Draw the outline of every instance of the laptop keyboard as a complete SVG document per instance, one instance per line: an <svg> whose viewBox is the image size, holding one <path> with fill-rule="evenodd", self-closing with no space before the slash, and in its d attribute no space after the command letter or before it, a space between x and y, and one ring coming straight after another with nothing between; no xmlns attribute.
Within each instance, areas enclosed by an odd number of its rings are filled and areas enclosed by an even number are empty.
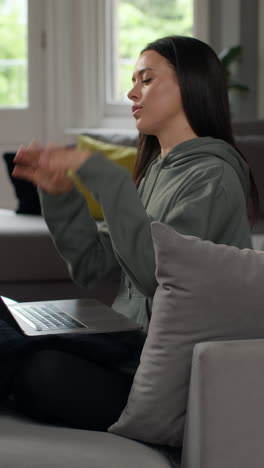
<svg viewBox="0 0 264 468"><path fill-rule="evenodd" d="M16 314L37 331L42 331L62 329L86 328L86 326L66 313L60 311L56 306L50 305L29 305L25 306L17 306L13 308L13 313Z"/></svg>

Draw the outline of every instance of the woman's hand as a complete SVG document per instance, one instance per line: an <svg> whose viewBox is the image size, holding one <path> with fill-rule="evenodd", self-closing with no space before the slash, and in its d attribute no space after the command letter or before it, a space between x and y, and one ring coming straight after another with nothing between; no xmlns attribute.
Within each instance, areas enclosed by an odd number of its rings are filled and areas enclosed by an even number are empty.
<svg viewBox="0 0 264 468"><path fill-rule="evenodd" d="M78 170L81 165L91 156L91 153L87 151L82 151L71 148L48 146L46 148L42 149L37 142L33 142L27 148L21 147L18 151L14 159L15 167L12 176L25 179L40 187L40 188L49 193L55 195L64 193L68 191L72 188L72 182L67 176L68 169Z"/></svg>

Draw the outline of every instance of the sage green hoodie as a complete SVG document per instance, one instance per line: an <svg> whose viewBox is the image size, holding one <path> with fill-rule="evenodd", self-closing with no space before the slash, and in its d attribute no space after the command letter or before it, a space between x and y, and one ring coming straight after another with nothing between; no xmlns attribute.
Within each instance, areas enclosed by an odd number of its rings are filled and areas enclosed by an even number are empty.
<svg viewBox="0 0 264 468"><path fill-rule="evenodd" d="M105 226L99 231L94 220L90 215L84 197L74 188L68 193L57 196L52 196L40 191L43 213L55 243L61 254L68 264L73 280L79 284L86 286L93 286L97 280L107 275L113 270L121 267L121 278L119 292L113 304L114 309L140 323L146 332L151 312L152 300L157 284L155 276L155 259L150 224L154 220L168 224L181 233L241 248L251 248L250 230L247 215L246 204L249 194L249 172L247 164L233 147L223 141L207 137L191 139L176 146L163 158L159 157L152 162L137 189L128 171L108 160L100 154L96 153L82 165L78 172L81 181L93 194L94 198L100 202L104 212Z"/></svg>

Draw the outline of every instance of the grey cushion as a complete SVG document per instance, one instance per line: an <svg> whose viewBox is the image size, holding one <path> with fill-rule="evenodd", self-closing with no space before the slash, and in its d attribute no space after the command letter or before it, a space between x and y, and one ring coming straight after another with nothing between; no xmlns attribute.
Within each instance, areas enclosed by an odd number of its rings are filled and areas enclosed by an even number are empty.
<svg viewBox="0 0 264 468"><path fill-rule="evenodd" d="M38 423L26 418L22 418L12 412L1 410L0 415L0 453L1 467L6 468L89 468L133 468L137 467L152 468L170 468L171 464L166 456L156 449L143 444L107 433L51 426Z"/></svg>
<svg viewBox="0 0 264 468"><path fill-rule="evenodd" d="M181 235L169 226L154 221L151 226L156 256L156 275L159 285L155 293L149 331L143 350L140 364L136 373L127 404L118 421L109 428L110 432L149 442L174 446L180 445L182 440L193 348L196 343L211 340L253 338L264 337L264 253L247 249L241 250L235 247L220 245L194 237Z"/></svg>

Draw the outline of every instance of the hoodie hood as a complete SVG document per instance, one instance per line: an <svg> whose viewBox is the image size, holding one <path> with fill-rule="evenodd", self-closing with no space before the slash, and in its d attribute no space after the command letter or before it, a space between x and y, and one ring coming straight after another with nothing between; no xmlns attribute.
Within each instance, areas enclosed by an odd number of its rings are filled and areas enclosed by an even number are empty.
<svg viewBox="0 0 264 468"><path fill-rule="evenodd" d="M210 137L199 137L181 143L176 146L164 157L159 156L156 162L159 162L162 169L170 168L193 162L194 164L202 155L203 157L207 154L211 157L215 157L220 159L231 165L236 172L240 180L246 199L248 198L250 189L249 172L249 168L246 162L235 148L223 140Z"/></svg>

